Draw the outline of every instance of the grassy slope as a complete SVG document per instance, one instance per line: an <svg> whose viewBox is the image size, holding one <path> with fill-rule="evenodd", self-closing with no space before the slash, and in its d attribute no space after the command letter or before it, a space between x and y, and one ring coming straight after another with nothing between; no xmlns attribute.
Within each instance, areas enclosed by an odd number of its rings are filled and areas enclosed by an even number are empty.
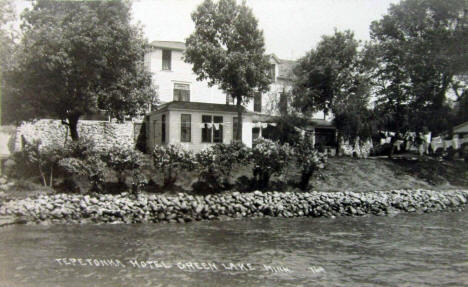
<svg viewBox="0 0 468 287"><path fill-rule="evenodd" d="M387 159L355 159L346 157L329 158L326 168L317 172L311 180L312 190L321 191L348 191L366 192L380 190L403 189L413 189L418 188L438 190L463 188L468 190L468 162L458 161L446 161L442 162L427 158L417 161L398 159L391 160ZM20 182L16 188L5 192L0 192L0 201L5 198L23 198L28 196L54 193L51 189L27 182ZM178 185L187 190L198 180L195 172L181 174ZM286 174L281 175L282 181L298 182L300 175L294 166L290 166ZM233 177L237 178L241 176L251 177L252 166L247 165L233 170ZM272 182L271 190L280 190ZM167 192L177 192L182 190L178 189L174 191L165 190ZM273 182L279 178L272 177ZM286 190L292 190L291 186Z"/></svg>
<svg viewBox="0 0 468 287"><path fill-rule="evenodd" d="M340 158L330 158L327 167L316 174L311 182L313 190L324 191L338 191L349 190L366 192L367 191L416 188L440 189L468 188L468 163L462 161L440 162L435 160L413 161L401 159L390 160L388 159L362 159Z"/></svg>

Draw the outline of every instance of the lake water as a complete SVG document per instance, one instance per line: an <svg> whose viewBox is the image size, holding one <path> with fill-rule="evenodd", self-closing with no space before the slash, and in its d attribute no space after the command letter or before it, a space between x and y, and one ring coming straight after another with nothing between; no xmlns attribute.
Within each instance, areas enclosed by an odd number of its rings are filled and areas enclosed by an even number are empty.
<svg viewBox="0 0 468 287"><path fill-rule="evenodd" d="M436 213L419 215L403 214L391 217L376 217L300 218L290 219L272 218L201 222L181 224L101 225L61 225L43 226L21 225L0 228L0 286L468 286L468 210L461 212Z"/></svg>

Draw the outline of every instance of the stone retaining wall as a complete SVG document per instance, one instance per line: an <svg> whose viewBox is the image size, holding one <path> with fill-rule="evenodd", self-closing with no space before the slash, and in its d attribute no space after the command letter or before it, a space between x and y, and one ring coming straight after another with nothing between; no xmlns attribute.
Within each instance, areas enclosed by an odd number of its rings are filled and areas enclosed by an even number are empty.
<svg viewBox="0 0 468 287"><path fill-rule="evenodd" d="M468 199L468 190L435 191L427 190L394 190L364 193L342 192L329 193L325 192L310 192L306 193L294 192L264 192L257 191L250 193L228 192L214 195L200 196L195 196L183 193L175 195L152 195L140 194L135 197L125 193L118 195L91 195L61 194L4 202L0 207L0 216L16 215L24 222L89 223L87 222L104 223L108 222L121 223L164 222L187 222L197 220L273 216L277 217L324 216L332 217L341 215L360 216L367 214L384 215L397 212L428 212L446 210L462 210Z"/></svg>
<svg viewBox="0 0 468 287"><path fill-rule="evenodd" d="M97 149L104 150L107 148L116 144L123 145L135 146L134 133L134 122L115 123L104 121L96 121L80 120L78 123L78 132L80 136L94 140ZM22 146L21 141L21 135L28 141L31 142L36 139L40 139L43 145L58 144L63 144L67 138L67 140L71 140L67 126L63 125L60 120L51 120L45 119L32 122L24 123L17 128L14 151L21 150Z"/></svg>

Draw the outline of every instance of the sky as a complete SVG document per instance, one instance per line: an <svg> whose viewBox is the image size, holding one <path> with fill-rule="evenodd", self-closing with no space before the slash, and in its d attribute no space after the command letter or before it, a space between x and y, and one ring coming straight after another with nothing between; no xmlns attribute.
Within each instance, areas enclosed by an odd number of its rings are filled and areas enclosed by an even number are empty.
<svg viewBox="0 0 468 287"><path fill-rule="evenodd" d="M259 28L263 30L265 39L266 53L273 53L283 59L297 59L305 55L305 53L317 45L323 35L333 34L335 28L339 30L344 30L348 29L354 31L356 38L363 41L369 40L369 26L372 21L380 19L387 11L391 3L398 3L400 0L246 0L247 6L251 7L259 23ZM133 0L133 20L142 24L146 36L148 40L184 41L190 34L194 28L190 15L203 0ZM15 0L18 13L26 7L30 6L30 1Z"/></svg>
<svg viewBox="0 0 468 287"><path fill-rule="evenodd" d="M369 26L372 21L380 19L387 11L391 3L398 3L400 0L246 0L247 6L251 7L259 23L259 28L263 30L264 34L267 53L273 53L283 59L297 59L303 56L320 41L322 35L328 35L333 34L335 28L342 30L350 29L355 32L355 38L364 41L369 40ZM155 40L182 41L190 35L194 28L190 15L203 0L136 0L133 5L134 18L143 24L146 36L151 41Z"/></svg>

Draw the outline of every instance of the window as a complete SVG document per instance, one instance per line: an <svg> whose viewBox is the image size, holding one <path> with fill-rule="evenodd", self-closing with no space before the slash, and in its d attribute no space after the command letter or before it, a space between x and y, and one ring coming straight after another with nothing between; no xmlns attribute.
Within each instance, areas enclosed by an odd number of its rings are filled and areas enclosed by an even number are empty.
<svg viewBox="0 0 468 287"><path fill-rule="evenodd" d="M223 124L222 126L223 121L223 117L221 116L214 116L213 119L214 124L213 125L213 142L216 143L222 143L223 141Z"/></svg>
<svg viewBox="0 0 468 287"><path fill-rule="evenodd" d="M255 94L254 99L254 111L257 112L261 112L262 108L262 95L260 93L256 93L258 94Z"/></svg>
<svg viewBox="0 0 468 287"><path fill-rule="evenodd" d="M153 123L153 131L154 129L153 138L153 144L157 144L156 140L157 142L158 129L157 120L154 120Z"/></svg>
<svg viewBox="0 0 468 287"><path fill-rule="evenodd" d="M237 116L236 118L235 116L233 119L233 139L236 140L240 140L242 139L238 139L237 136L238 120Z"/></svg>
<svg viewBox="0 0 468 287"><path fill-rule="evenodd" d="M181 142L191 142L191 115L189 114L181 114Z"/></svg>
<svg viewBox="0 0 468 287"><path fill-rule="evenodd" d="M171 50L164 50L166 49L162 50L162 70L171 70Z"/></svg>
<svg viewBox="0 0 468 287"><path fill-rule="evenodd" d="M166 115L162 115L161 128L161 143L165 143L166 141Z"/></svg>
<svg viewBox="0 0 468 287"><path fill-rule="evenodd" d="M202 129L202 142L212 142L212 134L211 121L212 123L211 116L203 115L202 115L202 122L204 125Z"/></svg>
<svg viewBox="0 0 468 287"><path fill-rule="evenodd" d="M176 101L184 101L189 102L190 100L190 86L191 85L187 84L174 83L173 96L174 94L173 100Z"/></svg>
<svg viewBox="0 0 468 287"><path fill-rule="evenodd" d="M226 104L228 105L232 104L232 105L234 104L234 100L232 96L228 94L226 96Z"/></svg>
<svg viewBox="0 0 468 287"><path fill-rule="evenodd" d="M275 64L271 64L270 67L269 73L271 81L275 82L276 78Z"/></svg>
<svg viewBox="0 0 468 287"><path fill-rule="evenodd" d="M202 142L211 143L211 142L216 143L222 143L223 141L223 117L221 116L202 115L202 125L203 123L202 132Z"/></svg>
<svg viewBox="0 0 468 287"><path fill-rule="evenodd" d="M285 92L281 92L280 94L279 107L279 111L281 115L283 115L287 114L287 94Z"/></svg>

